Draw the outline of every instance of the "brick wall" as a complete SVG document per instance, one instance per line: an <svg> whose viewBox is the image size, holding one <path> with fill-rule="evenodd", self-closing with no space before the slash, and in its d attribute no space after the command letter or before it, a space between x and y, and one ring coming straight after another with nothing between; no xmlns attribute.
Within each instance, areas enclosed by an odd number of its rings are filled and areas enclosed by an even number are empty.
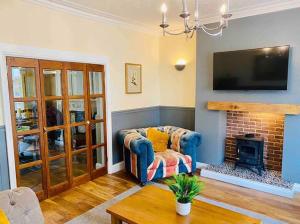
<svg viewBox="0 0 300 224"><path fill-rule="evenodd" d="M230 161L234 161L236 155L235 150L235 136L244 134L249 133L253 133L257 136L264 137L265 141L264 156L264 161L267 169L269 169L281 171L282 165L283 136L284 126L284 115L280 115L268 113L238 112L232 111L228 111L227 114L226 144L225 155L225 160Z"/></svg>

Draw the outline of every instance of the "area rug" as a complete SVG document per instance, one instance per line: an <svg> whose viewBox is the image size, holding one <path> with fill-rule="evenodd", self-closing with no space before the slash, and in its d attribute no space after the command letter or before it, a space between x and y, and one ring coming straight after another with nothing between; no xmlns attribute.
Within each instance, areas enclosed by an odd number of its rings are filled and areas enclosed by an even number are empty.
<svg viewBox="0 0 300 224"><path fill-rule="evenodd" d="M135 186L112 199L107 201L100 205L79 216L68 222L65 224L111 224L110 215L106 211L107 208L121 200L133 194L142 188L139 186ZM261 214L244 209L224 203L209 199L201 196L197 196L196 199L205 202L234 211L248 216L262 220L264 224L285 224L285 222L280 221ZM157 183L151 183L158 187L169 190L167 189L169 188L165 185Z"/></svg>

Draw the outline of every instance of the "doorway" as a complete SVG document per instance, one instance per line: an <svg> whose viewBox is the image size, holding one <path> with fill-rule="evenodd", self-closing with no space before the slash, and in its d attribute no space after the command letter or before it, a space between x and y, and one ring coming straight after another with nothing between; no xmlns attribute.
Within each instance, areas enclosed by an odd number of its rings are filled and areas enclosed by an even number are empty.
<svg viewBox="0 0 300 224"><path fill-rule="evenodd" d="M54 61L24 58L7 57L9 93L11 108L16 166L17 185L29 187L35 191L40 200L47 198L75 186L107 173L107 139L105 103L105 71L103 65Z"/></svg>

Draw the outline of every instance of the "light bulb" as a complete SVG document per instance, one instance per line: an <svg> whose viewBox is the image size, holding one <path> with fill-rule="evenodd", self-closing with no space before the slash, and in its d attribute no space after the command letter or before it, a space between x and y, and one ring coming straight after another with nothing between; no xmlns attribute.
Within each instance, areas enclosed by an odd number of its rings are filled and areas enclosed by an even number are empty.
<svg viewBox="0 0 300 224"><path fill-rule="evenodd" d="M223 15L226 13L227 9L227 5L225 4L223 4L220 9L220 13Z"/></svg>
<svg viewBox="0 0 300 224"><path fill-rule="evenodd" d="M167 6L164 2L161 6L161 11L162 13L166 13L167 11Z"/></svg>
<svg viewBox="0 0 300 224"><path fill-rule="evenodd" d="M177 59L176 65L186 65L186 61L183 59L179 59L178 61Z"/></svg>

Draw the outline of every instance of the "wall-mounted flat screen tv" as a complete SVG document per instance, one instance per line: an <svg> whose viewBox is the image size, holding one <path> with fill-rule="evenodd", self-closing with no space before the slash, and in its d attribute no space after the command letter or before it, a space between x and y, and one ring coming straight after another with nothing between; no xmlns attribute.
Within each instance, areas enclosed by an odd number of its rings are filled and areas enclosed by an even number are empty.
<svg viewBox="0 0 300 224"><path fill-rule="evenodd" d="M213 89L216 90L287 90L288 76L289 52L290 46L286 45L286 46L273 47L254 49L225 52L220 52L214 53L213 60Z"/></svg>

